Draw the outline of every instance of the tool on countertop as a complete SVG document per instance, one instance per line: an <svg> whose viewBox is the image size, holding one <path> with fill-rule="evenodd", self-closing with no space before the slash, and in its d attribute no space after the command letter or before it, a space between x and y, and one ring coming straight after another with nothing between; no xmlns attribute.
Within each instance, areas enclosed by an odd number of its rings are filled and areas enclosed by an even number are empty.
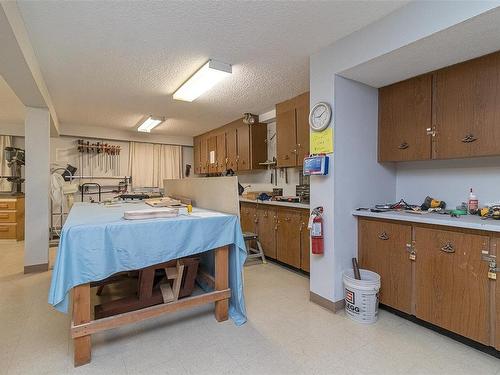
<svg viewBox="0 0 500 375"><path fill-rule="evenodd" d="M427 211L430 209L444 209L446 208L446 204L444 201L433 198L429 196L427 196L421 206L420 206L422 210Z"/></svg>

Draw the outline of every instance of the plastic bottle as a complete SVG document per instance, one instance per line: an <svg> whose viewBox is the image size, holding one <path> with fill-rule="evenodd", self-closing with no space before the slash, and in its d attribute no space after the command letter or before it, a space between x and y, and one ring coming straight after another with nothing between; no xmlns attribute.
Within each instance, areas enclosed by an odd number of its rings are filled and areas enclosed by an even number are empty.
<svg viewBox="0 0 500 375"><path fill-rule="evenodd" d="M468 210L470 214L476 214L478 211L478 201L477 196L473 193L473 189L471 187L468 201Z"/></svg>

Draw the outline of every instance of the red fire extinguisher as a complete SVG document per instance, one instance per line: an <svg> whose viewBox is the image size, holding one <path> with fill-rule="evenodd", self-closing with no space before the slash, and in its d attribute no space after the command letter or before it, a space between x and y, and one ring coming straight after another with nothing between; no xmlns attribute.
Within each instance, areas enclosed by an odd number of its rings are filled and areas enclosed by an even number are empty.
<svg viewBox="0 0 500 375"><path fill-rule="evenodd" d="M323 222L323 217L322 219L323 211L323 207L317 207L312 210L309 222L308 228L310 229L311 243L311 250L313 254L323 254L324 252Z"/></svg>

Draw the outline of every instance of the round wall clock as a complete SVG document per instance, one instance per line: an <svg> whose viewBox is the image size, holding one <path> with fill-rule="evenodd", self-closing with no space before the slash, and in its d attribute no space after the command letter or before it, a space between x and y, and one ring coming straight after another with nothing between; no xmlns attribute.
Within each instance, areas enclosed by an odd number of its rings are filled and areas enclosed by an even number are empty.
<svg viewBox="0 0 500 375"><path fill-rule="evenodd" d="M331 108L329 104L325 102L319 102L313 106L310 112L309 118L309 122L310 126L313 131L321 131L327 128L331 120L332 112Z"/></svg>

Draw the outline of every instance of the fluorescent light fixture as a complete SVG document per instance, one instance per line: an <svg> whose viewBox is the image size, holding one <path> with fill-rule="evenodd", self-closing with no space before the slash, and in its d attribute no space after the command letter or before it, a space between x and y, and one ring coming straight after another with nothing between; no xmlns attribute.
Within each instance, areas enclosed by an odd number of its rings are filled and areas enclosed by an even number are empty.
<svg viewBox="0 0 500 375"><path fill-rule="evenodd" d="M137 130L140 132L145 132L149 133L154 128L166 120L163 118L155 118L151 116L148 116L144 121L143 119Z"/></svg>
<svg viewBox="0 0 500 375"><path fill-rule="evenodd" d="M232 73L232 65L212 60L210 60L197 71L180 87L174 92L173 99L191 102L210 89L224 78L228 76Z"/></svg>

